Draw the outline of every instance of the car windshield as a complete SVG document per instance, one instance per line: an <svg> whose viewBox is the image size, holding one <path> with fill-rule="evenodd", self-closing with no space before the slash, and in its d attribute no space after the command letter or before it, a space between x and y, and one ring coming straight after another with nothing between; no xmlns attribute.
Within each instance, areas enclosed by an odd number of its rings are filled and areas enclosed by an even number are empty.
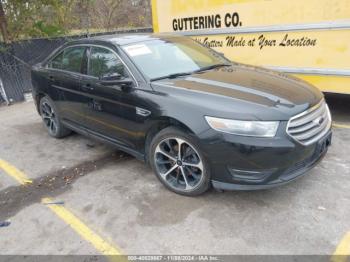
<svg viewBox="0 0 350 262"><path fill-rule="evenodd" d="M124 50L143 73L152 80L170 77L174 77L194 72L213 68L217 66L226 65L230 62L212 50L201 45L190 38L182 37L172 37L167 39L163 39L151 40L140 43L136 43L123 46Z"/></svg>

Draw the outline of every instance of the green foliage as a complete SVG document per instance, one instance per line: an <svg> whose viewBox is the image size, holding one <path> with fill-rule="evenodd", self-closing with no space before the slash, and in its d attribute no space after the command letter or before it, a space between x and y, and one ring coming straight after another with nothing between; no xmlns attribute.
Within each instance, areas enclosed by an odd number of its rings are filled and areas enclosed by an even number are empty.
<svg viewBox="0 0 350 262"><path fill-rule="evenodd" d="M8 50L9 49L8 46L6 46L2 44L0 44L0 53L6 53Z"/></svg>
<svg viewBox="0 0 350 262"><path fill-rule="evenodd" d="M32 37L54 37L63 35L66 33L65 29L61 27L58 25L47 24L43 21L39 21L35 23L34 23L32 29L28 31L28 35Z"/></svg>
<svg viewBox="0 0 350 262"><path fill-rule="evenodd" d="M4 11L7 24L8 38L12 41L25 38L46 37L53 37L68 34L72 31L106 31L114 30L118 28L148 26L150 25L150 0L139 0L138 2L127 0L0 0Z"/></svg>
<svg viewBox="0 0 350 262"><path fill-rule="evenodd" d="M16 39L22 36L26 36L27 34L32 28L34 22L40 15L43 5L42 1L38 0L2 0L4 10L8 25L8 30L10 34L10 39Z"/></svg>
<svg viewBox="0 0 350 262"><path fill-rule="evenodd" d="M66 33L67 32L66 28L69 27L69 23L75 18L72 14L72 9L77 0L0 0L3 6L8 25L8 30L10 34L10 38L14 40L22 38L37 37L49 37L58 36Z"/></svg>

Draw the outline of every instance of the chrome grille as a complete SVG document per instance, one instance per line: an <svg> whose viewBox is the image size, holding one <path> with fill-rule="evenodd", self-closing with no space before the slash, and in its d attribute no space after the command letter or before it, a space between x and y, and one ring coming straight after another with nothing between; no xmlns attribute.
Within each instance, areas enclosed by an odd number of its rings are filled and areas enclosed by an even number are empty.
<svg viewBox="0 0 350 262"><path fill-rule="evenodd" d="M287 133L293 138L297 141L304 145L310 145L318 140L327 133L331 126L331 117L329 109L325 101L323 99L320 103L306 111L291 118L288 123L287 128Z"/></svg>

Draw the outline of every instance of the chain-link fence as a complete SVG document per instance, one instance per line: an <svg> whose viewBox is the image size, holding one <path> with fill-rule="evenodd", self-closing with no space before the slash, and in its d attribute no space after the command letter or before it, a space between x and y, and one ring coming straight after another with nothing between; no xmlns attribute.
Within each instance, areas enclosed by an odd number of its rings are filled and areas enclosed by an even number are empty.
<svg viewBox="0 0 350 262"><path fill-rule="evenodd" d="M63 44L74 39L84 38L88 35L76 35L78 36L73 36L45 39L34 39L15 42L8 45L0 44L0 103L5 101L8 105L13 102L23 101L25 97L25 94L31 92L32 87L31 82L30 71L32 66L42 61L54 50ZM125 30L121 30L105 33L90 34L91 36L128 33L142 33L153 32L152 28L137 28L139 29Z"/></svg>

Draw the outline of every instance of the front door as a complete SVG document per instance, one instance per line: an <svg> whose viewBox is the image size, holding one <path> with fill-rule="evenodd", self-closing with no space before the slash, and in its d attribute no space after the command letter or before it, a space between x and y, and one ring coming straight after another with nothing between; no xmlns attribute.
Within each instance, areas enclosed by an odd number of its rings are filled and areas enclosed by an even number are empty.
<svg viewBox="0 0 350 262"><path fill-rule="evenodd" d="M131 149L135 149L135 141L140 137L139 126L136 115L136 107L138 100L132 99L135 95L137 90L124 91L122 87L117 85L113 86L105 86L100 79L103 76L108 76L117 73L123 78L129 78L130 74L116 53L110 49L102 47L92 46L88 52L89 57L88 74L82 81L82 87L87 98L87 102L84 107L86 118L86 124L92 133L112 142Z"/></svg>

